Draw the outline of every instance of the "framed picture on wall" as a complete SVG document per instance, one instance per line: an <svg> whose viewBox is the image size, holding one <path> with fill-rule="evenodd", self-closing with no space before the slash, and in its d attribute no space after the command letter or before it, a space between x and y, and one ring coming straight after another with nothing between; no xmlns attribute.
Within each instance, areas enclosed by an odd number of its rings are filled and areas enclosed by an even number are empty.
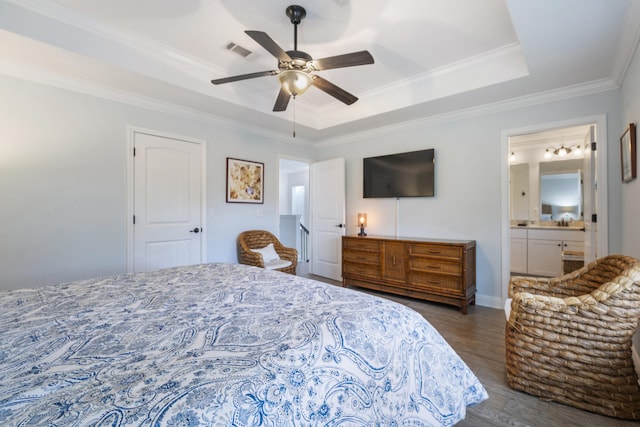
<svg viewBox="0 0 640 427"><path fill-rule="evenodd" d="M621 160L622 182L626 183L631 181L636 178L636 131L635 126L632 122L626 129L620 139L621 149Z"/></svg>
<svg viewBox="0 0 640 427"><path fill-rule="evenodd" d="M227 158L226 199L226 203L247 203L264 204L264 165L263 163L231 158Z"/></svg>

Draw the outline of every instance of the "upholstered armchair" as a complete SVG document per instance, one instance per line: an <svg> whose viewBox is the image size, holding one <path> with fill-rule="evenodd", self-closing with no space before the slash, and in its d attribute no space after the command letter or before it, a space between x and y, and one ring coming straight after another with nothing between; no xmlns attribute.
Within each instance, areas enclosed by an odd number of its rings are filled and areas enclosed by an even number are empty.
<svg viewBox="0 0 640 427"><path fill-rule="evenodd" d="M251 230L240 233L237 240L238 257L239 263L274 270L276 270L296 275L296 271L298 254L295 248L286 247L270 232L263 230Z"/></svg>
<svg viewBox="0 0 640 427"><path fill-rule="evenodd" d="M512 277L509 287L510 304L506 330L506 359L508 383L513 388L533 395L604 415L627 419L640 419L640 387L632 356L632 338L638 327L640 315L640 260L623 255L610 255L597 260L571 273L555 278Z"/></svg>

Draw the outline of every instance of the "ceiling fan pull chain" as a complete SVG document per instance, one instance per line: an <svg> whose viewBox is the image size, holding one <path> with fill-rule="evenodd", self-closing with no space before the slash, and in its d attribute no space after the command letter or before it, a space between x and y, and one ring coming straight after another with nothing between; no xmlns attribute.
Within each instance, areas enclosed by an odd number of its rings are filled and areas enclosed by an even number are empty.
<svg viewBox="0 0 640 427"><path fill-rule="evenodd" d="M296 98L294 95L293 100L294 100L293 109L293 138L297 137L296 136Z"/></svg>

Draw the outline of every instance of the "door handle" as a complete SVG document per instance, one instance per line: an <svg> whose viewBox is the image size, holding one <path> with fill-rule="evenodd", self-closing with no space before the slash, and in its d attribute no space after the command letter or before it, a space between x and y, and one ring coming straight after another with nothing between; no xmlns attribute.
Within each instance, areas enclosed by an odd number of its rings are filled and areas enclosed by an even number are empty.
<svg viewBox="0 0 640 427"><path fill-rule="evenodd" d="M343 226L345 225L341 223L341 224L336 225L336 227L341 228L345 227Z"/></svg>
<svg viewBox="0 0 640 427"><path fill-rule="evenodd" d="M192 230L189 231L193 233L198 233L202 230L201 229L197 227Z"/></svg>

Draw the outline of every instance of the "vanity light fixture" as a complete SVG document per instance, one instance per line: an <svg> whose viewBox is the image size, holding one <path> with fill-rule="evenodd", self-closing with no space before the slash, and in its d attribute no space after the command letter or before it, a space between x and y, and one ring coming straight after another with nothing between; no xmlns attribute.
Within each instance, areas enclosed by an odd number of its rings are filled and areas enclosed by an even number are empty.
<svg viewBox="0 0 640 427"><path fill-rule="evenodd" d="M583 155L583 150L581 146L579 144L574 150L574 155L577 157L582 157Z"/></svg>
<svg viewBox="0 0 640 427"><path fill-rule="evenodd" d="M552 155L556 155L560 157L565 157L569 154L573 152L576 157L581 157L583 154L582 146L578 145L572 148L572 146L566 146L562 145L561 147L557 148L549 148L545 149L544 156L545 159L551 159Z"/></svg>

